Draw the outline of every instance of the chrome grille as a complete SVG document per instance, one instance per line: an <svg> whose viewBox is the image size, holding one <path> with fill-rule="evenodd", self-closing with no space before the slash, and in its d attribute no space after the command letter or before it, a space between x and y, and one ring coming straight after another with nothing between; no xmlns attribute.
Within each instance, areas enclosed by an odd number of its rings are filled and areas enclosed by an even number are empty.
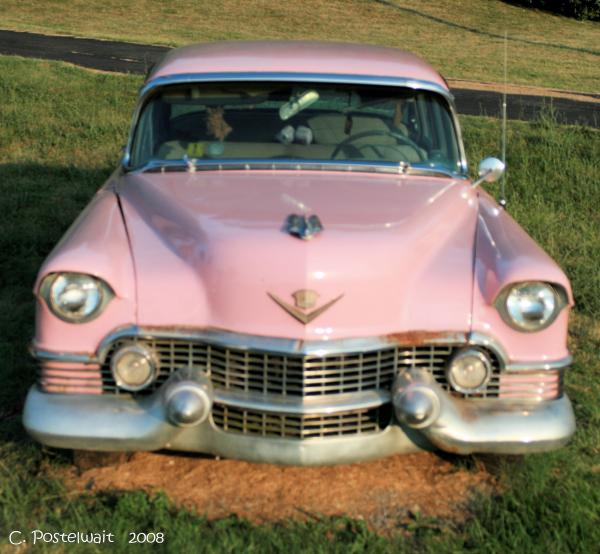
<svg viewBox="0 0 600 554"><path fill-rule="evenodd" d="M132 339L119 339L114 343L102 367L103 388L105 392L119 393L110 370L110 360L113 353L119 346L136 341L144 344L155 352L159 364L157 380L149 387L137 394L152 393L164 383L170 374L180 368L193 366L205 368L216 388L301 397L331 395L379 389L390 389L395 375L401 371L417 367L429 368L438 383L446 390L451 390L445 376L445 367L448 360L460 346L454 345L389 346L380 350L322 356L287 353L274 353L236 348L178 339ZM493 375L485 391L474 396L481 398L497 397L499 390L499 361L490 353L493 369Z"/></svg>
<svg viewBox="0 0 600 554"><path fill-rule="evenodd" d="M378 408L328 415L288 415L241 409L220 404L214 404L212 412L213 423L216 427L227 432L255 436L300 439L318 438L373 433L383 430L389 423L391 419L391 406L387 405Z"/></svg>
<svg viewBox="0 0 600 554"><path fill-rule="evenodd" d="M247 352L213 351L210 368L211 378L215 386L227 389L237 389L282 395L307 396L348 393L390 387L396 372L397 357L395 349L383 350L374 352L331 356L299 356L265 353Z"/></svg>

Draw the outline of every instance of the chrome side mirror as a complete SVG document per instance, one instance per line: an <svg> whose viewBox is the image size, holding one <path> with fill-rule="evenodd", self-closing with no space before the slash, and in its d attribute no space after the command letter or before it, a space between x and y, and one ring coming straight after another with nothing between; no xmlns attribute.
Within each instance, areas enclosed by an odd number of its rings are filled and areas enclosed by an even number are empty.
<svg viewBox="0 0 600 554"><path fill-rule="evenodd" d="M479 178L472 183L473 188L478 186L484 182L495 182L502 176L505 170L505 164L497 158L489 157L481 161L478 166L478 174Z"/></svg>

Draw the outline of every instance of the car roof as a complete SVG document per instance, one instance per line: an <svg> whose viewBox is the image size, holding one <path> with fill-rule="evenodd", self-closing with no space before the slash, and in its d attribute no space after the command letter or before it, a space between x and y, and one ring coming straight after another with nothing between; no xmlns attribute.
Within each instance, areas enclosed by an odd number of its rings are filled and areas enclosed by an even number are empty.
<svg viewBox="0 0 600 554"><path fill-rule="evenodd" d="M448 91L446 82L435 69L416 55L397 49L379 46L345 43L302 41L233 41L189 45L169 51L148 75L147 82L176 75L214 73L290 73L371 76L390 78L398 78L430 82Z"/></svg>

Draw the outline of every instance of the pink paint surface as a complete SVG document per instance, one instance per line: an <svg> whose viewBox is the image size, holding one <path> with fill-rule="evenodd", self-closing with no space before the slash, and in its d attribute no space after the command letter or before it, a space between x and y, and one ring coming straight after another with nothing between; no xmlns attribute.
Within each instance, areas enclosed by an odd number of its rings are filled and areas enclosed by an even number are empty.
<svg viewBox="0 0 600 554"><path fill-rule="evenodd" d="M571 294L565 274L540 248L486 193L471 189L467 181L439 178L298 171L249 171L146 173L115 178L96 198L44 264L39 276L55 271L82 271L101 277L113 287L116 297L98 319L75 327L52 316L44 302L39 299L36 346L56 351L93 353L106 334L123 325L217 328L248 334L323 341L352 337L366 337L424 330L434 332L481 332L499 341L513 362L554 360L566 357L567 308L546 331L520 334L501 320L492 302L508 283L525 280L541 280L561 284ZM309 288L319 293L317 307L343 294L342 299L308 325L297 322L268 296L268 292L293 305L292 292ZM291 213L318 214L326 230L309 242L296 239L282 230L284 219ZM127 229L123 224L115 192L119 195Z"/></svg>
<svg viewBox="0 0 600 554"><path fill-rule="evenodd" d="M38 295L36 307L36 326L35 347L60 352L94 352L105 335L117 326L134 324L136 320L135 275L125 228L115 193L106 187L97 194L60 241L41 267L35 286L36 293L42 277L50 273L61 272L78 272L91 274L102 279L110 285L115 295L101 315L88 323L74 324L64 322L52 314L45 302Z"/></svg>
<svg viewBox="0 0 600 554"><path fill-rule="evenodd" d="M508 351L512 361L549 361L563 358L568 355L567 343L568 309L563 309L555 322L546 329L535 333L523 333L512 328L505 324L494 305L495 298L507 284L525 281L544 281L561 285L567 292L572 305L572 294L569 281L561 269L510 216L505 210L500 209L494 200L485 192L481 191L479 201L478 229L475 248L476 254L473 300L473 316L472 329L496 338Z"/></svg>
<svg viewBox="0 0 600 554"><path fill-rule="evenodd" d="M554 399L560 394L560 379L558 371L546 371L542 372L510 373L500 374L500 399L516 399L549 400Z"/></svg>
<svg viewBox="0 0 600 554"><path fill-rule="evenodd" d="M347 74L402 78L429 81L447 89L446 83L430 65L419 57L396 49L376 46L329 42L291 41L238 41L190 45L170 51L149 75L148 81L158 77L179 74L194 73L247 72L284 72L307 73Z"/></svg>
<svg viewBox="0 0 600 554"><path fill-rule="evenodd" d="M414 330L457 331L468 329L472 288L472 246L477 213L476 195L464 182L435 178L379 177L329 172L226 171L219 172L148 174L123 178L118 185L133 247L138 287L139 325L164 326L216 327L243 333L314 340L375 336ZM343 298L308 325L297 322L268 296L270 292L293 305L292 293L300 289L313 289L320 295L317 307L343 294ZM326 230L310 241L299 240L283 230L284 221L290 213L318 214Z"/></svg>
<svg viewBox="0 0 600 554"><path fill-rule="evenodd" d="M102 379L100 365L88 365L73 363L44 362L41 366L40 385L45 392L58 393L83 394L102 394Z"/></svg>

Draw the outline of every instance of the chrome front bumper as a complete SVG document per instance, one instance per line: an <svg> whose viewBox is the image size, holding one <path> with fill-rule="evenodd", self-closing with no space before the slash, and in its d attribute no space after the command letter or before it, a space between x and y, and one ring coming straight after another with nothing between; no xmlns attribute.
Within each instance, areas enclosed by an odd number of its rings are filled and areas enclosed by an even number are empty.
<svg viewBox="0 0 600 554"><path fill-rule="evenodd" d="M444 391L426 371L409 371L397 376L393 391L393 401L397 419L423 435L432 444L445 451L460 454L478 453L521 454L551 450L566 444L575 432L575 420L570 401L566 395L554 400L538 401L520 401L497 399L491 400L459 400Z"/></svg>
<svg viewBox="0 0 600 554"><path fill-rule="evenodd" d="M178 426L170 421L164 395L159 391L151 396L138 399L106 395L46 394L35 386L29 391L24 410L23 423L30 435L41 443L54 447L110 451L122 451L167 449L199 452L257 462L303 465L318 465L357 462L400 453L437 449L464 454L478 452L517 454L555 449L567 443L576 429L571 403L566 395L551 401L518 403L501 400L461 400L453 398L423 373L419 372L397 382L394 388L395 419L384 431L338 437L295 439L253 436L225 432L217 428L210 417L195 425ZM434 404L430 419L416 424L407 414L415 405L402 401L424 391Z"/></svg>

